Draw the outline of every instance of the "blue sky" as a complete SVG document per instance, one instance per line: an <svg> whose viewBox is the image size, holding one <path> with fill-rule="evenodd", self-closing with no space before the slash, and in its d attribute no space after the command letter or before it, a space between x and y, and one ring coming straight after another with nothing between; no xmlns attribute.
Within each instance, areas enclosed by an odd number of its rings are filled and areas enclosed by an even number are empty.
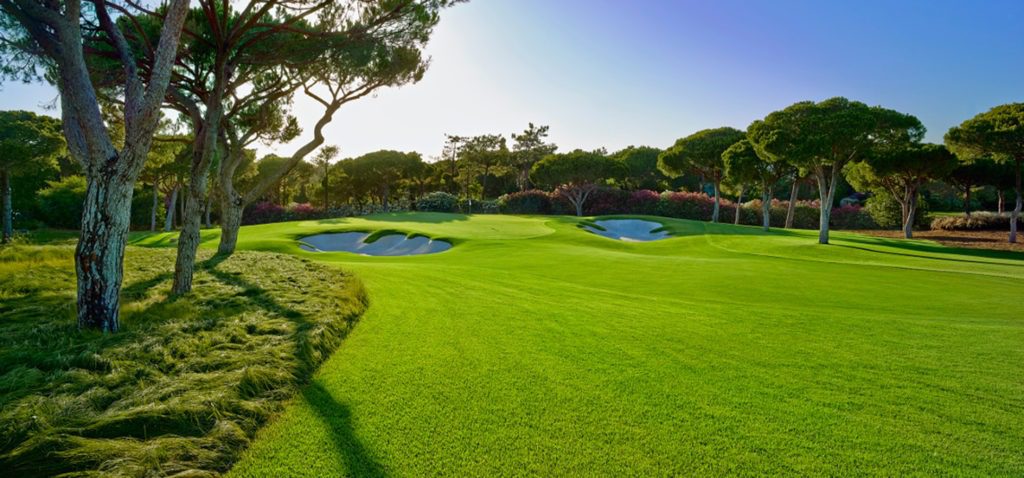
<svg viewBox="0 0 1024 478"><path fill-rule="evenodd" d="M346 157L380 149L416 150L428 157L439 154L444 134L515 133L531 122L551 125L551 137L562 149L607 147L610 151L633 144L664 147L695 130L726 125L741 128L772 111L801 100L818 100L839 95L917 115L928 128L927 140L939 142L948 128L997 104L1024 101L1024 1L876 1L718 0L714 1L508 0L475 0L444 12L429 49L433 65L421 83L391 90L346 106L327 130L328 142L339 145ZM56 95L48 86L7 84L0 93L0 109L37 109ZM296 107L303 124L311 126L319 112L313 103L299 101ZM273 147L280 153L290 152L295 145Z"/></svg>

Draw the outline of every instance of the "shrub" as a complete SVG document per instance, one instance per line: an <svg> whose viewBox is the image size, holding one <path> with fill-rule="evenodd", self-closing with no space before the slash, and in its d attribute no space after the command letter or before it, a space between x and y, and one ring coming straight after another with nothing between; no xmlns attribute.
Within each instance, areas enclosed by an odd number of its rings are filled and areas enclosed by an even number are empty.
<svg viewBox="0 0 1024 478"><path fill-rule="evenodd" d="M636 214L655 215L658 213L661 199L661 195L653 190L636 190L629 194L627 201L627 209L631 212Z"/></svg>
<svg viewBox="0 0 1024 478"><path fill-rule="evenodd" d="M707 221L711 219L714 203L714 199L704 193L682 192L666 192L661 195L658 210L658 215L675 218Z"/></svg>
<svg viewBox="0 0 1024 478"><path fill-rule="evenodd" d="M472 200L463 198L458 201L458 210L463 213L482 214L496 214L500 212L499 202L497 199L489 200L474 199Z"/></svg>
<svg viewBox="0 0 1024 478"><path fill-rule="evenodd" d="M593 191L588 197L584 205L584 214L591 216L617 214L625 214L633 212L629 206L630 193L620 189L608 188L600 188Z"/></svg>
<svg viewBox="0 0 1024 478"><path fill-rule="evenodd" d="M416 203L416 209L420 211L429 212L445 212L449 213L458 211L458 198L454 195L447 192L439 191L435 191L421 197Z"/></svg>
<svg viewBox="0 0 1024 478"><path fill-rule="evenodd" d="M902 214L901 207L898 201L887 192L883 191L874 192L871 197L867 199L864 209L872 218L879 228L890 229L895 229L902 228ZM928 206L926 201L920 198L917 201L917 210L915 214L914 228L927 228L929 223L928 210Z"/></svg>
<svg viewBox="0 0 1024 478"><path fill-rule="evenodd" d="M989 212L978 212L970 214L972 216L958 215L954 216L938 217L931 221L930 227L934 230L943 230L954 231L958 230L967 231L985 230L1004 231L1008 231L1010 223L1010 213L1005 213L1001 214ZM1018 223L1018 228L1024 228L1024 221L1019 218Z"/></svg>
<svg viewBox="0 0 1024 478"><path fill-rule="evenodd" d="M838 229L875 229L879 227L871 215L859 205L848 204L832 210L830 223L831 227Z"/></svg>
<svg viewBox="0 0 1024 478"><path fill-rule="evenodd" d="M243 224L260 224L283 221L285 217L286 210L283 206L270 202L260 202L246 208L243 213Z"/></svg>
<svg viewBox="0 0 1024 478"><path fill-rule="evenodd" d="M57 181L47 181L47 187L38 192L39 209L41 218L49 227L68 229L76 229L80 227L87 187L86 179L82 176L70 176Z"/></svg>
<svg viewBox="0 0 1024 478"><path fill-rule="evenodd" d="M499 209L501 213L510 214L548 214L552 212L552 199L548 192L534 189L502 195L498 200Z"/></svg>

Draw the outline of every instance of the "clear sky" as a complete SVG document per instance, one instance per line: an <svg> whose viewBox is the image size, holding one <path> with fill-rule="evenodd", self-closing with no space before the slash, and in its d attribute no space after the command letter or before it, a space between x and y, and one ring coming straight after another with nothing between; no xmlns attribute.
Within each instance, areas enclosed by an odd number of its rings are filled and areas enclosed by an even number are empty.
<svg viewBox="0 0 1024 478"><path fill-rule="evenodd" d="M997 104L1024 101L1024 0L998 1L893 0L883 1L745 0L672 1L634 0L474 0L445 11L429 47L433 65L419 84L388 90L344 107L327 130L328 143L340 145L344 157L381 149L416 150L428 157L439 154L445 134L518 133L530 122L551 125L551 138L563 149L606 147L612 151L632 144L665 147L699 129L727 125L743 129L753 120L800 100L819 100L839 95L917 115L928 129L927 141L940 142L946 129ZM6 84L0 92L0 109L37 109L56 95L47 86ZM310 128L320 112L312 103L299 102L297 108L301 122ZM280 154L292 151L294 144L275 148Z"/></svg>

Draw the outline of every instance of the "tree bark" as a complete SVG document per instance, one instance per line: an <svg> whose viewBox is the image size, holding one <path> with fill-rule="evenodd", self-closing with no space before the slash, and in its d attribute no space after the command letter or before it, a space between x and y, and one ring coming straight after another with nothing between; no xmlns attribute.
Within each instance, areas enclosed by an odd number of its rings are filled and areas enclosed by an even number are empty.
<svg viewBox="0 0 1024 478"><path fill-rule="evenodd" d="M785 229L790 229L793 227L795 216L795 208L798 198L800 184L798 178L794 178L791 188L791 192L784 226Z"/></svg>
<svg viewBox="0 0 1024 478"><path fill-rule="evenodd" d="M963 205L965 214L965 216L969 218L971 214L970 202L971 198L971 187L968 183L965 188L964 201Z"/></svg>
<svg viewBox="0 0 1024 478"><path fill-rule="evenodd" d="M152 193L153 197L151 209L150 228L148 229L152 232L156 231L157 217L157 213L159 201L159 193L158 184L156 180L154 180L153 185L153 189Z"/></svg>
<svg viewBox="0 0 1024 478"><path fill-rule="evenodd" d="M997 189L997 212L1002 215L1005 211L1005 192L1001 189Z"/></svg>
<svg viewBox="0 0 1024 478"><path fill-rule="evenodd" d="M171 195L166 204L165 210L166 209L164 225L164 232L169 232L173 230L174 226L175 212L177 209L177 200L180 186L176 185L172 191Z"/></svg>
<svg viewBox="0 0 1024 478"><path fill-rule="evenodd" d="M6 244L10 242L13 235L13 217L12 198L9 174L8 170L4 169L0 171L0 194L2 194L2 224L2 238L0 242Z"/></svg>
<svg viewBox="0 0 1024 478"><path fill-rule="evenodd" d="M910 240L913 236L913 228L916 211L916 200L917 192L916 188L908 187L904 198L904 208L906 211L903 228L905 238Z"/></svg>
<svg viewBox="0 0 1024 478"><path fill-rule="evenodd" d="M93 329L111 333L119 330L119 295L123 274L123 259L130 219L130 212L134 181L121 175L113 168L104 168L102 177L89 178L82 220L83 233L76 248L76 263L78 275L78 326L83 329Z"/></svg>
<svg viewBox="0 0 1024 478"><path fill-rule="evenodd" d="M719 218L720 207L719 200L719 192L720 186L719 181L713 181L714 193L714 202L711 223L717 223Z"/></svg>
<svg viewBox="0 0 1024 478"><path fill-rule="evenodd" d="M818 168L815 174L819 187L819 196L820 200L819 211L819 244L825 245L829 244L830 220L832 205L834 202L835 187L840 167L837 165L832 165L828 176L822 167Z"/></svg>
<svg viewBox="0 0 1024 478"><path fill-rule="evenodd" d="M1024 156L1020 156L1015 159L1015 188L1016 200L1015 207L1011 214L1010 221L1010 226L1009 243L1016 243L1019 218L1024 204L1024 196L1022 196L1022 176L1021 169L1024 162Z"/></svg>
<svg viewBox="0 0 1024 478"><path fill-rule="evenodd" d="M743 196L745 191L745 187L741 186L735 208L735 212L734 225L740 225L740 220L742 205Z"/></svg>
<svg viewBox="0 0 1024 478"><path fill-rule="evenodd" d="M763 230L767 232L770 230L770 220L771 190L766 184L762 190L762 220Z"/></svg>

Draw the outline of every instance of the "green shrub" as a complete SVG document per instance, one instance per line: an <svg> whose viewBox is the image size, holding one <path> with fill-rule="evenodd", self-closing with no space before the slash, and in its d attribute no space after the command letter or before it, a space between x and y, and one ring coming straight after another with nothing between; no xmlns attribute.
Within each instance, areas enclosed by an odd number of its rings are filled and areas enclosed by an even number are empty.
<svg viewBox="0 0 1024 478"><path fill-rule="evenodd" d="M416 203L416 207L418 211L429 212L457 212L459 201L457 197L447 192L440 191L436 191L427 194L420 198Z"/></svg>
<svg viewBox="0 0 1024 478"><path fill-rule="evenodd" d="M506 214L547 214L551 213L552 202L549 194L543 190L530 190L512 193L501 196L498 201L500 212Z"/></svg>
<svg viewBox="0 0 1024 478"><path fill-rule="evenodd" d="M82 176L69 176L57 181L49 181L46 188L42 189L38 194L39 211L40 217L47 225L54 228L71 229L79 229L86 193L86 179Z"/></svg>
<svg viewBox="0 0 1024 478"><path fill-rule="evenodd" d="M887 192L883 191L876 191L867 199L864 209L879 227L885 229L897 229L902 228L902 214L901 207L898 201ZM928 213L928 203L923 199L918 197L914 225L914 229L927 229L930 221Z"/></svg>

